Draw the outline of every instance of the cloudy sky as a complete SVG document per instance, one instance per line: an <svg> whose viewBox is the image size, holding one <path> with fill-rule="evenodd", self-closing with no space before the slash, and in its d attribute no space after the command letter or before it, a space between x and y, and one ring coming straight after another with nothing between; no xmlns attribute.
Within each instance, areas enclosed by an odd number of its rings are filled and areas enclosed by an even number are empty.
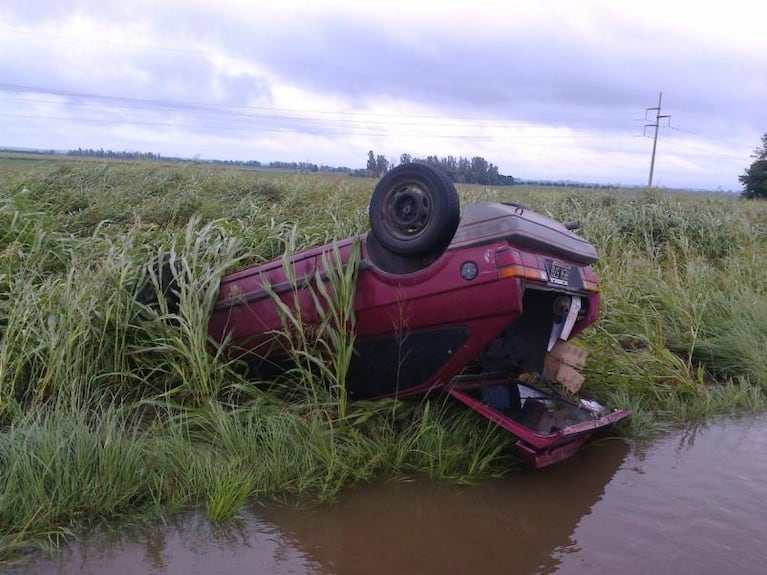
<svg viewBox="0 0 767 575"><path fill-rule="evenodd" d="M707 2L674 0L390 0L382 2L355 0L3 0L0 4L0 147L59 149L88 148L146 151L185 157L270 161L299 161L364 168L368 149L396 160L402 155L483 156L506 174L525 179L569 180L634 185L647 184L656 110L660 91L663 95L660 126L654 180L657 186L733 190L767 127L767 8L754 1Z"/></svg>

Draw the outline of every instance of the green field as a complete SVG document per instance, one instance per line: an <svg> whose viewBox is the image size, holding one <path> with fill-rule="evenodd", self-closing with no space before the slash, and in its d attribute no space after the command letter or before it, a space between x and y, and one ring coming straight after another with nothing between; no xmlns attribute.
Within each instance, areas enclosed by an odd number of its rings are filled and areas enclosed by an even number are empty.
<svg viewBox="0 0 767 575"><path fill-rule="evenodd" d="M232 517L248 500L294 496L330 499L344 486L374 478L418 475L461 482L515 470L511 436L440 396L421 401L347 405L338 387L344 362L322 372L295 371L287 382L295 392L289 398L257 388L207 342L206 323L219 275L248 264L366 230L368 197L376 181L346 176L216 168L205 164L171 164L8 157L0 161L0 484L0 559L7 561L27 549L54 544L94 523L158 516L191 507L204 507L213 521ZM598 247L603 300L600 321L580 340L590 353L585 390L610 406L631 408L635 414L617 431L632 436L650 434L724 414L765 410L767 391L767 203L720 194L644 191L460 186L461 201L518 201L561 220L581 220L581 233ZM180 317L144 309L134 301L147 265L171 250L183 259L190 274L183 279ZM323 357L317 342L298 339L301 357Z"/></svg>

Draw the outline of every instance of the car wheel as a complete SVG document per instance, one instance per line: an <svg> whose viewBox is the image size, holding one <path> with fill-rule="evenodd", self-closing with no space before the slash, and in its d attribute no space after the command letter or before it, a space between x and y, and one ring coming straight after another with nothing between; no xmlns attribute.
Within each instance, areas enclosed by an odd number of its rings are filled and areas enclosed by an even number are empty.
<svg viewBox="0 0 767 575"><path fill-rule="evenodd" d="M164 254L160 264L150 264L152 271L147 271L143 284L136 295L136 300L140 303L159 311L161 310L160 299L164 300L167 310L171 314L178 314L180 307L178 276L182 273L183 267L180 260L173 257L169 254ZM155 282L150 278L155 276Z"/></svg>
<svg viewBox="0 0 767 575"><path fill-rule="evenodd" d="M459 198L454 185L444 173L425 164L409 163L396 167L383 176L374 189L369 208L370 225L376 240L388 251L405 257L436 257L445 249L452 239L458 224L460 213Z"/></svg>

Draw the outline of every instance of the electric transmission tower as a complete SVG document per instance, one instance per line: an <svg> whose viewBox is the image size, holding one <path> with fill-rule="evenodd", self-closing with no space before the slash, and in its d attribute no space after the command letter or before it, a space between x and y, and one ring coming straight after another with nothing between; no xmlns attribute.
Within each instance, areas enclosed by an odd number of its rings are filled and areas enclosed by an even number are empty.
<svg viewBox="0 0 767 575"><path fill-rule="evenodd" d="M654 134L651 159L648 183L648 189L652 188L653 177L657 144L658 134L660 122L661 118L670 118L670 115L661 115L662 92L660 92L657 107L647 108L645 118L647 121L647 116L650 111L656 111L655 122L650 124L645 124L644 128L645 134L648 127L654 127Z"/></svg>

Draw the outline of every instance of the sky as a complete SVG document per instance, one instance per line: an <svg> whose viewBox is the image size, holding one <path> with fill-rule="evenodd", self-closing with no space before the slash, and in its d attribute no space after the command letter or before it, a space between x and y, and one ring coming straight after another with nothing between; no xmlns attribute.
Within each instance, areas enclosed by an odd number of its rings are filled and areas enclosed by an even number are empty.
<svg viewBox="0 0 767 575"><path fill-rule="evenodd" d="M706 2L681 0L388 0L382 3L359 0L3 0L0 4L0 147L67 150L85 148L150 152L187 158L303 162L364 169L369 149L397 163L401 155L483 157L505 174L521 179L647 185L659 99L662 95L653 184L661 187L740 191L739 180L767 128L767 6L751 1Z"/></svg>

